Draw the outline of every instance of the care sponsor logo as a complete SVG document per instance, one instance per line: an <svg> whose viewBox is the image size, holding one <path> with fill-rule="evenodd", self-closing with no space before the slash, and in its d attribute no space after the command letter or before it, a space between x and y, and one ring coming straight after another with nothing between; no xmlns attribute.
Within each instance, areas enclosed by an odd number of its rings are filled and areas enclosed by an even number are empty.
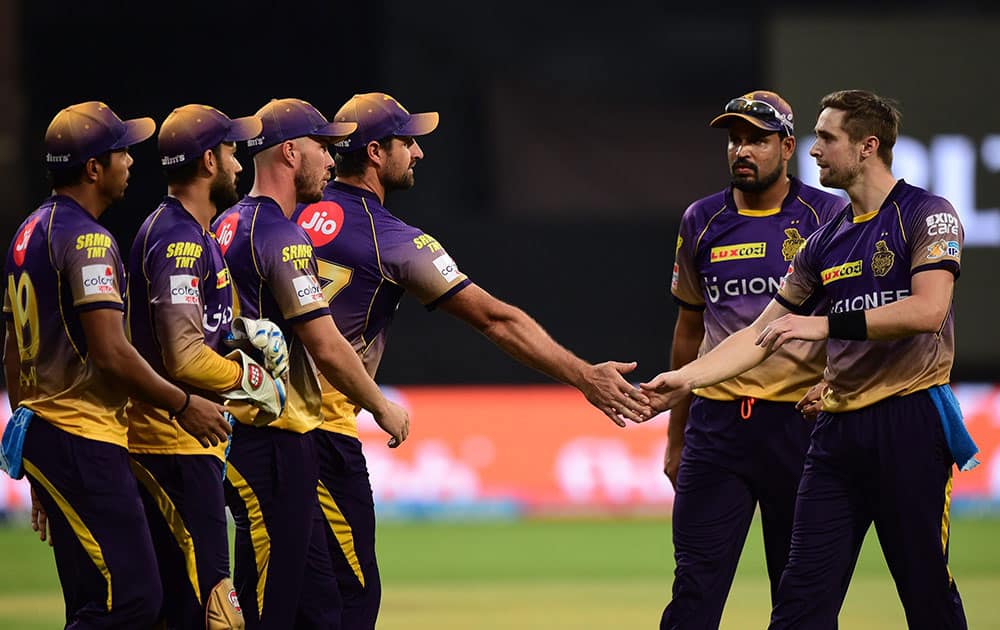
<svg viewBox="0 0 1000 630"><path fill-rule="evenodd" d="M841 265L828 268L821 272L822 285L826 285L836 281L862 275L863 269L863 260L859 260L848 262Z"/></svg>
<svg viewBox="0 0 1000 630"><path fill-rule="evenodd" d="M35 228L40 220L40 216L36 216L25 224L20 233L16 239L13 254L13 260L18 267L23 265L28 244Z"/></svg>
<svg viewBox="0 0 1000 630"><path fill-rule="evenodd" d="M442 254L442 255L434 259L433 263L445 280L450 283L457 279L460 274L457 265L451 257L447 254Z"/></svg>
<svg viewBox="0 0 1000 630"><path fill-rule="evenodd" d="M233 212L223 220L218 226L216 233L216 239L219 244L224 256L232 243L239 221L239 212Z"/></svg>
<svg viewBox="0 0 1000 630"><path fill-rule="evenodd" d="M304 306L320 302L325 302L320 286L315 277L310 274L307 274L293 278L292 283L300 304Z"/></svg>
<svg viewBox="0 0 1000 630"><path fill-rule="evenodd" d="M183 304L196 305L200 304L199 278L192 275L172 275L169 277L170 283L170 295L172 304Z"/></svg>
<svg viewBox="0 0 1000 630"><path fill-rule="evenodd" d="M332 201L321 201L304 207L297 220L298 225L303 228L315 246L326 245L337 237L342 228L344 220L344 211L341 205Z"/></svg>
<svg viewBox="0 0 1000 630"><path fill-rule="evenodd" d="M107 264L95 264L81 267L84 295L90 295L113 294L115 291L114 284L115 276L113 268Z"/></svg>
<svg viewBox="0 0 1000 630"><path fill-rule="evenodd" d="M959 233L959 225L957 217L950 213L944 212L934 214L926 217L927 232L929 236L945 236L952 235L957 236Z"/></svg>
<svg viewBox="0 0 1000 630"><path fill-rule="evenodd" d="M710 262L712 263L744 259L761 258L765 257L766 253L766 242L754 242L752 243L743 243L713 247L710 251Z"/></svg>

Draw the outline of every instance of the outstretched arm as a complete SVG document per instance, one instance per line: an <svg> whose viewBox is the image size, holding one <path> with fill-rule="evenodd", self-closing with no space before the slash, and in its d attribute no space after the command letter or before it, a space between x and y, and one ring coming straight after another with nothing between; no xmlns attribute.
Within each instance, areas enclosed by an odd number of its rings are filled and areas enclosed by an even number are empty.
<svg viewBox="0 0 1000 630"><path fill-rule="evenodd" d="M610 361L594 365L584 361L554 340L539 323L522 310L496 298L475 284L471 284L441 303L441 308L469 324L518 361L560 382L574 386L582 392L589 402L620 426L625 426L624 418L640 423L653 415L647 398L621 376L635 370L636 364Z"/></svg>
<svg viewBox="0 0 1000 630"><path fill-rule="evenodd" d="M761 363L776 348L757 344L758 339L766 334L769 325L790 311L773 299L754 322L747 327L731 335L708 353L678 370L662 373L650 381L640 385L658 400L657 407L661 409L676 407L695 388L709 386L739 375Z"/></svg>

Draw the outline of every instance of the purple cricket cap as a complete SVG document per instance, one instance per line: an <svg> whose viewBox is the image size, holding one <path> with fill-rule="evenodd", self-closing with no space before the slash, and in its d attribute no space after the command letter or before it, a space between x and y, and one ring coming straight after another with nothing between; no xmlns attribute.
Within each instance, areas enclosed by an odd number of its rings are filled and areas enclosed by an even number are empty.
<svg viewBox="0 0 1000 630"><path fill-rule="evenodd" d="M176 168L201 157L206 150L212 149L223 142L235 142L248 140L259 135L262 128L262 122L258 117L253 116L231 119L219 110L206 105L190 104L173 110L161 125L158 137L158 143L162 166L168 169Z"/></svg>
<svg viewBox="0 0 1000 630"><path fill-rule="evenodd" d="M433 112L411 114L394 98L384 93L375 92L355 95L341 107L334 117L335 121L357 123L357 131L335 145L337 153L346 153L365 148L369 142L392 136L419 136L431 133L439 124L439 113Z"/></svg>
<svg viewBox="0 0 1000 630"><path fill-rule="evenodd" d="M79 165L108 151L123 149L148 139L156 129L155 121L148 117L122 121L104 102L90 101L69 106L59 112L52 120L45 134L44 145L46 151L45 160L49 169L56 170Z"/></svg>
<svg viewBox="0 0 1000 630"><path fill-rule="evenodd" d="M727 127L736 119L742 119L761 129L793 135L794 131L792 107L780 95L771 91L758 90L745 94L730 101L724 109L724 113L714 118L710 123L710 127Z"/></svg>
<svg viewBox="0 0 1000 630"><path fill-rule="evenodd" d="M310 136L319 136L329 138L331 142L336 142L348 136L356 130L357 125L353 123L330 122L311 104L303 100L291 98L273 99L255 114L264 122L262 132L257 136L248 140L247 144L252 155L286 140Z"/></svg>

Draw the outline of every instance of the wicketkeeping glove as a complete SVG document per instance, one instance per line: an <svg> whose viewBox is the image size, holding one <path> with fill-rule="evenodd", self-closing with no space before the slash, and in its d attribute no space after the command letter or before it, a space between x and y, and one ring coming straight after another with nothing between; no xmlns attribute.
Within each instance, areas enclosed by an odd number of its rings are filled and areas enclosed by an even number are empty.
<svg viewBox="0 0 1000 630"><path fill-rule="evenodd" d="M249 351L254 348L260 351L264 359L264 365L273 377L280 379L286 376L288 369L288 351L284 336L280 328L268 319L254 319L243 317L236 317L232 323L230 335L226 341L229 346ZM249 349L243 345L247 343L251 344Z"/></svg>
<svg viewBox="0 0 1000 630"><path fill-rule="evenodd" d="M253 421L254 426L263 426L277 419L284 410L286 399L286 393L284 384L281 379L271 377L262 366L241 350L237 349L232 352L225 358L241 362L243 372L241 380L235 389L220 394L224 397L231 400L245 400L259 409Z"/></svg>

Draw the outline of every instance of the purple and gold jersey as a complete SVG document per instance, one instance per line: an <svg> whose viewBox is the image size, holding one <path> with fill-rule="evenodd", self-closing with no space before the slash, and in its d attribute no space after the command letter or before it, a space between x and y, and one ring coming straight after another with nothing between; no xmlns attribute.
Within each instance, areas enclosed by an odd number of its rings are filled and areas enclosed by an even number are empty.
<svg viewBox="0 0 1000 630"><path fill-rule="evenodd" d="M386 335L402 295L408 291L429 308L459 291L470 282L435 238L400 220L383 207L374 193L335 181L327 184L322 201L298 208L293 218L305 231L314 245L324 299L329 302L331 311L338 328L359 354L369 374L374 377L385 347ZM323 388L323 429L357 437L356 413L360 409L321 377Z"/></svg>
<svg viewBox="0 0 1000 630"><path fill-rule="evenodd" d="M285 410L280 418L268 426L298 433L305 433L321 425L321 391L316 368L302 343L294 334L291 324L329 315L329 309L317 278L317 267L312 245L302 229L284 215L279 205L269 197L247 197L215 219L213 229L229 268L236 288L242 315L251 318L267 318L279 326L285 335L289 353L287 401ZM250 423L257 410L250 405L233 401L229 403L233 414L243 423Z"/></svg>
<svg viewBox="0 0 1000 630"><path fill-rule="evenodd" d="M229 361L230 370L217 370L219 362L207 363L206 352L225 354L227 350L223 341L238 310L233 298L234 291L226 264L214 235L204 229L176 198L167 197L143 223L132 245L129 260L128 322L132 344L158 373L189 391L218 400L217 392L233 388L240 376L238 364ZM133 398L127 409L130 452L161 454L214 454L223 458L225 442L208 451L164 410ZM181 380L171 379L167 364Z"/></svg>
<svg viewBox="0 0 1000 630"><path fill-rule="evenodd" d="M871 309L907 298L911 293L911 277L917 272L934 269L946 269L958 276L964 232L956 212L948 201L899 180L879 210L855 217L850 207L814 234L795 258L776 298L783 305L797 312L802 312L801 306L821 295L827 305L823 312L837 313ZM885 341L856 341L833 339L827 340L827 365L824 378L830 384L823 397L823 410L830 412L844 412L863 408L888 397L904 395L949 382L954 355L954 312L950 311L940 331Z"/></svg>
<svg viewBox="0 0 1000 630"><path fill-rule="evenodd" d="M49 198L22 223L8 252L5 269L7 284L4 300L4 317L13 323L20 356L20 403L60 429L81 437L127 446L124 407L127 401L125 390L98 369L88 357L87 343L79 316L82 311L106 308L124 311L120 287L123 272L117 244L108 231L70 197L56 195Z"/></svg>
<svg viewBox="0 0 1000 630"><path fill-rule="evenodd" d="M705 334L698 355L707 353L727 337L751 324L769 303L796 252L804 245L807 237L846 204L840 198L803 184L791 177L790 189L780 208L769 210L745 210L737 208L730 188L695 202L684 212L677 242L671 290L675 300L685 307L704 311ZM822 343L791 342L760 365L734 378L712 386L694 390L697 395L714 400L733 400L744 397L787 402L797 401L820 377L824 359Z"/></svg>

